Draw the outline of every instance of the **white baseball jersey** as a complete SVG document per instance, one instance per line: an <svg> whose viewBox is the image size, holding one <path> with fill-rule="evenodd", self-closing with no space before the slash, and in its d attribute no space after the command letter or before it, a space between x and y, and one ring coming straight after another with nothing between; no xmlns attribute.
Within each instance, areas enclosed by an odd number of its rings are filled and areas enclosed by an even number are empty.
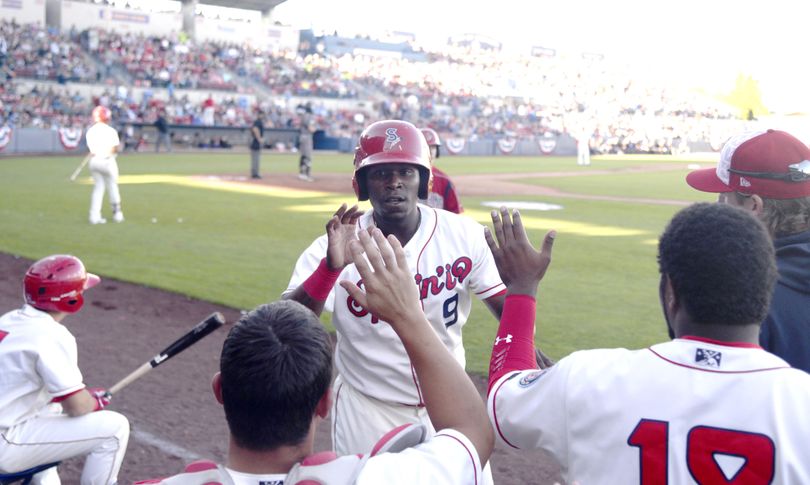
<svg viewBox="0 0 810 485"><path fill-rule="evenodd" d="M483 235L483 226L468 218L418 204L421 215L420 227L404 248L409 266L420 289L424 312L435 331L460 364L465 366L465 356L462 341L462 328L470 313L472 294L483 300L497 294L505 289ZM423 402L419 385L404 347L391 327L357 304L342 287L336 284L327 298L325 309L333 312L332 321L337 330L336 367L345 380L356 389L366 395L382 401L417 406ZM299 258L285 295L292 292L312 274L326 254L328 242L327 235L323 235L312 243ZM337 279L362 282L355 265L349 264ZM365 230L373 224L372 213L368 212L358 220L357 231Z"/></svg>
<svg viewBox="0 0 810 485"><path fill-rule="evenodd" d="M119 146L120 142L118 134L116 130L105 123L95 123L86 131L86 140L89 150L95 157L102 158L107 158L115 154L114 148Z"/></svg>
<svg viewBox="0 0 810 485"><path fill-rule="evenodd" d="M26 305L21 309L9 312L0 317L0 398L0 430L9 428L30 418L43 409L52 399L70 394L85 387L78 365L76 340L68 330L46 313Z"/></svg>
<svg viewBox="0 0 810 485"><path fill-rule="evenodd" d="M600 484L733 483L760 484L810 483L810 447L807 442L810 425L810 375L790 367L783 360L754 345L729 344L688 337L634 351L623 349L577 351L547 370L508 373L493 386L487 408L500 440L515 448L546 449L560 461L567 483Z"/></svg>
<svg viewBox="0 0 810 485"><path fill-rule="evenodd" d="M363 465L355 481L351 479L351 472L347 477L340 473L327 474L327 484L344 485L354 484L358 485L397 484L409 485L416 484L444 484L479 485L481 476L481 467L477 452L472 444L463 434L451 429L439 431L431 440L399 452L382 454L370 457ZM201 485L205 483L219 483L238 485L284 485L286 474L258 475L235 472L221 466L215 469L177 475L157 482L166 485ZM144 483L157 483L150 481Z"/></svg>

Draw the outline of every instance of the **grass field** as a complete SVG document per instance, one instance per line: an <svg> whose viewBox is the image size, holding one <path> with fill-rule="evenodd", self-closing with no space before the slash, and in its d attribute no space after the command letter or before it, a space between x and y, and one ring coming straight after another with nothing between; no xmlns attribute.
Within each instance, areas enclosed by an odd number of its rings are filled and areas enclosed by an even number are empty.
<svg viewBox="0 0 810 485"><path fill-rule="evenodd" d="M203 179L189 180L188 175L215 174L245 175L249 166L248 154L129 154L119 157L125 224L88 225L87 216L91 186L86 171L78 184L68 182L68 177L82 157L0 158L0 250L34 259L52 253L72 253L82 258L91 270L102 275L183 293L194 297L245 309L276 298L286 286L298 254L323 231L324 223L340 203L353 201L352 195L257 188L245 189ZM487 201L540 201L563 205L563 210L550 212L521 211L535 242L551 227L559 231L552 266L540 289L537 339L548 354L557 359L577 349L614 346L639 347L666 338L657 298L656 238L679 206L621 201L586 200L564 197L529 196L463 197L468 216L488 224L490 209L481 204ZM690 161L667 158L596 158L589 168L576 167L572 158L486 157L443 157L440 166L452 175L516 173L515 180L572 193L705 202L712 197L688 189L683 179ZM464 331L470 371L485 371L496 321L478 302ZM298 159L293 155L265 155L262 162L266 181L272 181L273 173L296 173ZM338 172L350 177L351 162L347 155L316 154L314 173ZM612 173L588 176L531 177L520 174L543 172L608 171ZM663 171L627 174L623 168L660 165Z"/></svg>

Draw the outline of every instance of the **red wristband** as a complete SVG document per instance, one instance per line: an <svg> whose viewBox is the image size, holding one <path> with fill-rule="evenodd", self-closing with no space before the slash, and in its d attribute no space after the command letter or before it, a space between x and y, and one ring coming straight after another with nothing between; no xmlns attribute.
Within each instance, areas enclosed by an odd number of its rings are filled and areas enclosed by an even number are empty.
<svg viewBox="0 0 810 485"><path fill-rule="evenodd" d="M497 334L492 351L490 365L488 390L500 377L513 370L537 369L537 365L534 350L534 342L536 301L534 297L527 295L507 295L504 305Z"/></svg>
<svg viewBox="0 0 810 485"><path fill-rule="evenodd" d="M324 257L317 268L310 277L306 279L302 285L305 292L312 298L319 301L325 301L336 282L342 270L330 270Z"/></svg>

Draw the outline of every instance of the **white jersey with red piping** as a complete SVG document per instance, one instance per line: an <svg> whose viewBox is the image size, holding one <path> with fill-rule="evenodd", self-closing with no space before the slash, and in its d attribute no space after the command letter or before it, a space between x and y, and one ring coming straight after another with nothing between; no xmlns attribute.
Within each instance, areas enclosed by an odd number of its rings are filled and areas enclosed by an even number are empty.
<svg viewBox="0 0 810 485"><path fill-rule="evenodd" d="M404 247L409 266L420 291L421 301L426 317L443 342L461 365L465 366L465 354L462 342L462 329L470 313L472 295L484 300L504 291L505 287L501 281L491 253L484 237L484 228L474 220L445 211L433 209L420 204L420 225L416 233ZM399 339L391 327L357 304L341 286L335 284L327 300L325 310L333 312L332 321L337 330L336 367L343 377L356 389L366 395L382 401L408 405L422 405L422 398L419 385L409 359ZM299 258L285 294L292 292L308 278L326 255L327 236L323 235L312 243ZM350 264L342 272L338 280L362 282L354 264ZM358 220L357 231L365 230L373 224L372 212L368 212Z"/></svg>
<svg viewBox="0 0 810 485"><path fill-rule="evenodd" d="M810 483L810 449L807 445L807 431L810 427L810 376L753 344L731 344L688 336L640 350L603 349L575 352L548 369L507 373L492 386L487 407L500 442L518 449L545 449L559 460L567 483L775 483Z"/></svg>

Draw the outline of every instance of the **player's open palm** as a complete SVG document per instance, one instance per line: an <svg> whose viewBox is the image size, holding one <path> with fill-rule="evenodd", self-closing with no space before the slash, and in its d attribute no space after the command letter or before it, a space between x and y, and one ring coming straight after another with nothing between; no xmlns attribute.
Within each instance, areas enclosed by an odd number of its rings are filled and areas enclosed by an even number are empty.
<svg viewBox="0 0 810 485"><path fill-rule="evenodd" d="M499 211L491 211L495 236L486 228L485 237L495 260L501 279L511 293L526 294L532 295L536 294L538 284L543 277L550 263L553 243L557 233L553 230L549 231L545 237L540 251L535 250L528 238L519 213L516 209L511 217L506 207L501 207Z"/></svg>
<svg viewBox="0 0 810 485"><path fill-rule="evenodd" d="M330 269L336 270L341 269L353 261L349 247L349 243L356 239L356 227L357 221L363 213L356 204L347 210L347 204L343 203L326 225L326 229L328 237L327 260L327 264Z"/></svg>
<svg viewBox="0 0 810 485"><path fill-rule="evenodd" d="M397 325L415 315L423 315L419 302L419 295L403 249L396 237L390 236L386 239L380 230L375 228L370 235L363 230L359 235L359 241L351 244L354 263L363 281L364 291L353 282L344 281L340 283L360 305L391 325L397 330ZM365 252L366 258L362 257Z"/></svg>

